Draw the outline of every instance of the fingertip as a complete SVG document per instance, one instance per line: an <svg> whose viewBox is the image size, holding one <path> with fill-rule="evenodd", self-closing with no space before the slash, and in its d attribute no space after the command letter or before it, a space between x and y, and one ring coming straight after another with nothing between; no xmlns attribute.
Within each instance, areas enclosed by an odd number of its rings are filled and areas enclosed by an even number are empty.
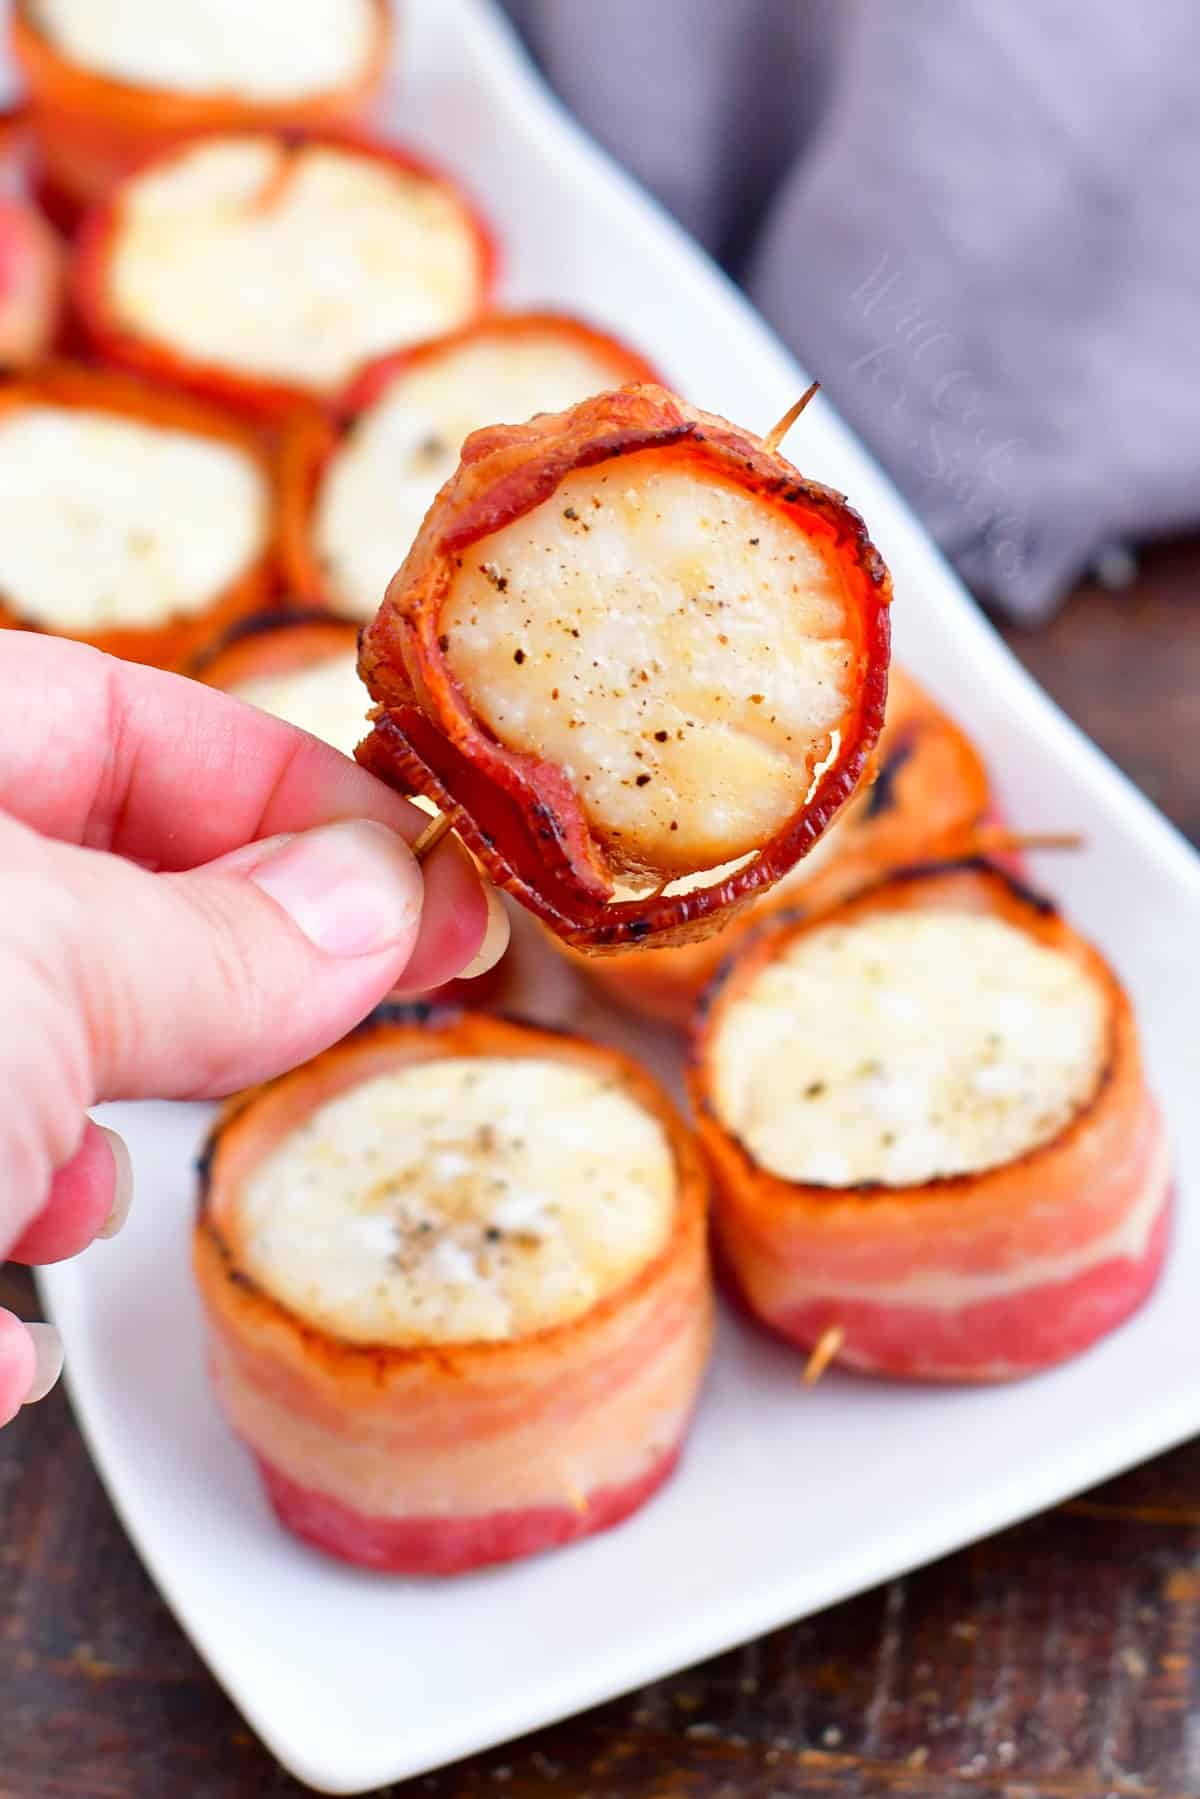
<svg viewBox="0 0 1200 1799"><path fill-rule="evenodd" d="M126 1145L117 1135L88 1118L78 1150L54 1175L46 1202L8 1254L16 1262L43 1265L67 1259L87 1248L97 1237L112 1237L122 1227L132 1196L132 1169Z"/></svg>
<svg viewBox="0 0 1200 1799"><path fill-rule="evenodd" d="M0 1425L8 1423L26 1402L29 1394L33 1389L38 1370L37 1357L33 1339L25 1325L8 1311L0 1310Z"/></svg>
<svg viewBox="0 0 1200 1799"><path fill-rule="evenodd" d="M33 1376L21 1402L23 1407L40 1402L56 1385L61 1375L64 1363L64 1347L60 1333L53 1324L37 1321L24 1324L24 1329L32 1345L34 1360Z"/></svg>
<svg viewBox="0 0 1200 1799"><path fill-rule="evenodd" d="M510 937L510 923L508 911L499 892L485 881L484 894L487 906L487 919L482 940L474 956L459 972L458 979L471 980L488 972L498 963L508 948Z"/></svg>
<svg viewBox="0 0 1200 1799"><path fill-rule="evenodd" d="M114 1168L114 1184L109 1211L97 1234L98 1239L108 1240L118 1235L123 1228L132 1205L134 1185L132 1160L126 1141L116 1132L104 1126L96 1126L109 1146Z"/></svg>
<svg viewBox="0 0 1200 1799"><path fill-rule="evenodd" d="M420 928L412 957L403 970L395 990L410 995L427 992L453 980L479 955L493 926L492 904L488 898L489 888L468 851L453 834L440 843L422 865L425 889Z"/></svg>

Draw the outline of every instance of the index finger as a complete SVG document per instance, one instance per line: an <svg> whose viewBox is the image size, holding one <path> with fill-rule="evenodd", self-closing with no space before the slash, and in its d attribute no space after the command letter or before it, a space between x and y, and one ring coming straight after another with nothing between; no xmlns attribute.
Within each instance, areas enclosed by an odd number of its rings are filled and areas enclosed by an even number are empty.
<svg viewBox="0 0 1200 1799"><path fill-rule="evenodd" d="M32 633L4 630L0 635L0 808L48 837L116 853L152 868L178 871L198 866L261 837L299 830L345 818L373 818L414 841L429 818L335 749L229 695L179 676L117 660L81 644ZM369 697L364 687L364 736Z"/></svg>

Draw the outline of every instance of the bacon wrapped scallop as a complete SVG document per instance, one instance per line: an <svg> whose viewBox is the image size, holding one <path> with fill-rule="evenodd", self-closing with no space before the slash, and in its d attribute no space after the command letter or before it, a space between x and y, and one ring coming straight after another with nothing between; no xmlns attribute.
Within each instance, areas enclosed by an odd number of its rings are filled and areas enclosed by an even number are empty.
<svg viewBox="0 0 1200 1799"><path fill-rule="evenodd" d="M618 1523L657 1490L676 1464L703 1373L712 1329L702 1165L690 1136L665 1096L641 1070L610 1049L478 1014L388 1008L315 1061L227 1106L204 1153L194 1261L210 1330L212 1375L231 1423L253 1453L280 1522L330 1554L382 1570L446 1574L547 1549Z"/></svg>
<svg viewBox="0 0 1200 1799"><path fill-rule="evenodd" d="M456 469L463 441L473 431L501 421L522 421L625 383L656 378L647 363L626 345L573 317L544 313L495 314L420 349L388 355L367 366L337 398L324 407L299 410L291 417L283 444L283 555L291 586L307 600L363 620L373 617L392 577L410 550L432 498Z"/></svg>
<svg viewBox="0 0 1200 1799"><path fill-rule="evenodd" d="M270 465L256 436L239 423L187 396L114 373L66 363L48 363L0 388L0 626L29 628L76 638L128 659L180 670L212 639L268 601L275 583L275 491Z"/></svg>
<svg viewBox="0 0 1200 1799"><path fill-rule="evenodd" d="M1164 1128L1144 1076L1131 1004L1109 966L1048 904L987 863L964 862L899 873L820 919L770 920L716 979L697 1030L689 1079L701 1137L714 1172L717 1240L732 1281L758 1318L804 1348L866 1373L933 1380L986 1381L1026 1375L1079 1352L1124 1320L1150 1293L1167 1244L1170 1176Z"/></svg>
<svg viewBox="0 0 1200 1799"><path fill-rule="evenodd" d="M645 384L598 396L563 413L473 434L362 642L359 667L380 711L358 758L383 778L428 793L494 877L568 944L591 953L704 936L797 864L857 787L881 726L886 689L890 580L858 517L839 494L806 480L761 439L692 408L661 388Z"/></svg>
<svg viewBox="0 0 1200 1799"><path fill-rule="evenodd" d="M993 810L986 767L972 741L905 670L893 663L889 672L887 711L875 758L873 782L863 784L805 858L738 918L731 932L750 929L773 906L801 906L809 913L825 909L899 866L967 853ZM649 1016L682 1026L689 1022L698 997L734 944L730 931L696 942L663 949L644 949L613 957L571 957L615 1000Z"/></svg>
<svg viewBox="0 0 1200 1799"><path fill-rule="evenodd" d="M308 129L353 124L372 98L385 72L391 35L391 0L169 0L121 0L120 6L98 5L95 0L15 0L10 27L11 52L28 86L28 109L44 183L55 208L68 214L103 194L116 179L151 154L195 133L261 127Z"/></svg>
<svg viewBox="0 0 1200 1799"><path fill-rule="evenodd" d="M256 415L277 420L300 399L334 395L367 359L459 328L482 311L495 272L492 239L471 204L448 179L398 147L359 134L240 131L187 140L140 167L110 190L82 222L74 268L75 304L95 344L108 359L218 397Z"/></svg>

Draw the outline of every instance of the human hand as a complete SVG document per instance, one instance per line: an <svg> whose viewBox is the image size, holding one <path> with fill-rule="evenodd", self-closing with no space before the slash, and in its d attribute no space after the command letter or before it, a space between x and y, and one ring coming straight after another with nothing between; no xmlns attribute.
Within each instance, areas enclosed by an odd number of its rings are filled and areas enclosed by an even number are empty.
<svg viewBox="0 0 1200 1799"><path fill-rule="evenodd" d="M429 819L338 752L227 695L176 676L119 662L78 644L22 632L0 631L0 1259L55 1262L118 1229L129 1206L131 1175L124 1144L87 1118L87 1107L109 1098L212 1098L269 1078L335 1042L392 989L416 993L491 966L507 943L507 916L460 843L447 837L420 868L407 848ZM62 1358L54 1333L0 1311L0 1424L54 1383Z"/></svg>

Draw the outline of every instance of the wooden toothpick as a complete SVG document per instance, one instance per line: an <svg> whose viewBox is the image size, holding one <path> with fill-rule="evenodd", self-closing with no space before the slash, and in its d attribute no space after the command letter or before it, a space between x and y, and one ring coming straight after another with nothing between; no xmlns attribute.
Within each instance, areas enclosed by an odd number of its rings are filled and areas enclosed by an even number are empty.
<svg viewBox="0 0 1200 1799"><path fill-rule="evenodd" d="M580 1517L586 1515L588 1508L588 1500L576 1481L568 1475L564 1477L563 1485L568 1504L573 1512Z"/></svg>
<svg viewBox="0 0 1200 1799"><path fill-rule="evenodd" d="M811 1351L803 1375L803 1383L810 1387L816 1384L845 1344L845 1330L839 1325L831 1325L824 1330Z"/></svg>
<svg viewBox="0 0 1200 1799"><path fill-rule="evenodd" d="M984 827L975 834L975 846L981 853L997 855L1046 850L1078 850L1085 846L1085 839L1081 833L1065 831L1057 832L1027 832L1012 831L999 827Z"/></svg>
<svg viewBox="0 0 1200 1799"><path fill-rule="evenodd" d="M451 820L448 814L442 813L431 820L411 846L411 853L418 864L422 864L451 830Z"/></svg>
<svg viewBox="0 0 1200 1799"><path fill-rule="evenodd" d="M788 432L820 388L820 383L815 380L802 395L764 437L763 441L766 448L773 452L777 450Z"/></svg>

